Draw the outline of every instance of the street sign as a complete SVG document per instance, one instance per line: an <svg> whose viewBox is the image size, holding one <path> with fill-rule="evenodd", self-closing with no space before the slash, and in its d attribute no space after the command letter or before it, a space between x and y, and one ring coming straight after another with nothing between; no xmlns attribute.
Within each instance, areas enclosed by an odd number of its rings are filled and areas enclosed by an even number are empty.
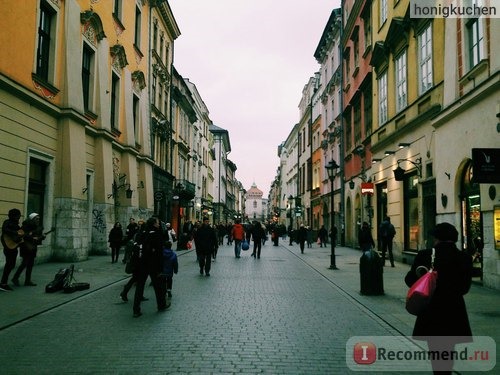
<svg viewBox="0 0 500 375"><path fill-rule="evenodd" d="M361 193L364 195L373 195L374 193L374 184L369 182L365 182L361 183Z"/></svg>
<svg viewBox="0 0 500 375"><path fill-rule="evenodd" d="M162 191L156 191L154 194L154 199L155 201L159 201L163 200L164 196L164 192Z"/></svg>

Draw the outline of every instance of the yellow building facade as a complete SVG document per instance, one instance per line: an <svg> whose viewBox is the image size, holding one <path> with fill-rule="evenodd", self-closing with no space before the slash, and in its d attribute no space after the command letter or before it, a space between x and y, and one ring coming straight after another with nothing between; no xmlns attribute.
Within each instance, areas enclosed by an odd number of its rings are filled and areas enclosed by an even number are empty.
<svg viewBox="0 0 500 375"><path fill-rule="evenodd" d="M373 132L371 138L372 166L370 173L375 189L372 202L374 213L374 236L378 233L377 229L387 215L397 230L394 242L394 253L397 258L410 262L418 250L433 245L427 233L436 223L436 185L433 164L435 159L434 148L435 139L431 119L442 109L444 70L444 22L443 18L427 19L411 19L409 12L409 1L376 0L372 3L373 47L371 62L373 69ZM399 167L403 173L396 178L394 172Z"/></svg>
<svg viewBox="0 0 500 375"><path fill-rule="evenodd" d="M86 0L78 1L38 0L7 5L0 40L4 56L0 61L0 137L2 145L0 149L0 215L6 218L9 208L19 208L25 217L34 211L41 215L45 229L55 228L39 251L39 259L82 260L90 254L107 252L107 235L116 221L126 226L129 216L146 218L153 213L152 167L147 80L149 45L149 8L146 1L122 1Z"/></svg>

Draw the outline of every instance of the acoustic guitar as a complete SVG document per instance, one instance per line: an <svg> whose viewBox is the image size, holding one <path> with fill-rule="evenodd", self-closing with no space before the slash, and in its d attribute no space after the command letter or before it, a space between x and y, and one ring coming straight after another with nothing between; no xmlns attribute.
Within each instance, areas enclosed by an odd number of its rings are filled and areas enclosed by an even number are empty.
<svg viewBox="0 0 500 375"><path fill-rule="evenodd" d="M17 232L18 236L14 238L6 234L2 234L1 239L2 245L7 248L11 250L13 250L17 248L24 240L24 238L23 238L25 234L23 230L19 229Z"/></svg>
<svg viewBox="0 0 500 375"><path fill-rule="evenodd" d="M27 234L21 229L19 229L17 238L14 238L8 235L4 234L2 235L1 240L3 246L11 250L13 250L17 248L20 244L24 243L26 248L30 250L34 249L35 243L30 241L24 241L24 236ZM55 228L51 228L49 231L44 233L43 236L47 235L52 232L55 231Z"/></svg>
<svg viewBox="0 0 500 375"><path fill-rule="evenodd" d="M24 247L29 250L33 250L36 244L37 245L41 243L41 240L35 240L33 241L24 241ZM45 236L49 234L54 231L55 231L55 226L48 231L43 233L43 236Z"/></svg>

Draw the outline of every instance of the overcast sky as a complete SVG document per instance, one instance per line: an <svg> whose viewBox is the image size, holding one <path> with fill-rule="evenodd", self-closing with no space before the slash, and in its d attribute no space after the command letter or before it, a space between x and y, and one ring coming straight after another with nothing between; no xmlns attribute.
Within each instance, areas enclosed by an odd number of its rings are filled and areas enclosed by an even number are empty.
<svg viewBox="0 0 500 375"><path fill-rule="evenodd" d="M340 0L168 0L181 33L180 37L175 41L174 54L174 65L180 74L195 84L210 113L210 117L215 125L228 130L232 149L229 158L237 165L236 177L247 191L254 181L266 199L279 164L276 148L288 135L294 124L298 123L300 115L298 108L304 86L315 72L319 70L319 65L313 56L332 9L339 7Z"/></svg>

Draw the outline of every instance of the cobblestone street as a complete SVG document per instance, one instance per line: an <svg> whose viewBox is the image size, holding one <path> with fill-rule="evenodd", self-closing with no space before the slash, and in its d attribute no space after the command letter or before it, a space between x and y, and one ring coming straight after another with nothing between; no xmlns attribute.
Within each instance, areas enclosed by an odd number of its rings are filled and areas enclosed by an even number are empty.
<svg viewBox="0 0 500 375"><path fill-rule="evenodd" d="M2 374L68 374L75 373L160 374L224 374L247 373L284 374L332 374L351 373L346 364L346 341L353 336L386 336L411 334L411 323L398 322L391 314L391 324L381 317L396 303L391 288L390 273L386 271L386 296L363 299L354 290L359 289L355 260L360 254L352 249L340 248L338 273L350 287L338 287L327 274L328 249L306 249L306 254L297 254L298 247L274 246L267 242L260 259L251 258L249 250L239 259L235 259L231 246L221 247L210 277L200 276L194 252L179 252L180 271L174 278L172 305L166 312L157 313L152 286L145 289L148 300L141 305L144 315L139 318L132 318L132 302L121 302L119 294L125 282L121 265L105 264L110 268L119 267L115 281L77 297L39 314L0 330ZM22 293L29 293L32 289L21 288L2 296L23 298ZM31 299L46 299L54 296L43 293L42 286ZM326 267L317 267L320 259Z"/></svg>

